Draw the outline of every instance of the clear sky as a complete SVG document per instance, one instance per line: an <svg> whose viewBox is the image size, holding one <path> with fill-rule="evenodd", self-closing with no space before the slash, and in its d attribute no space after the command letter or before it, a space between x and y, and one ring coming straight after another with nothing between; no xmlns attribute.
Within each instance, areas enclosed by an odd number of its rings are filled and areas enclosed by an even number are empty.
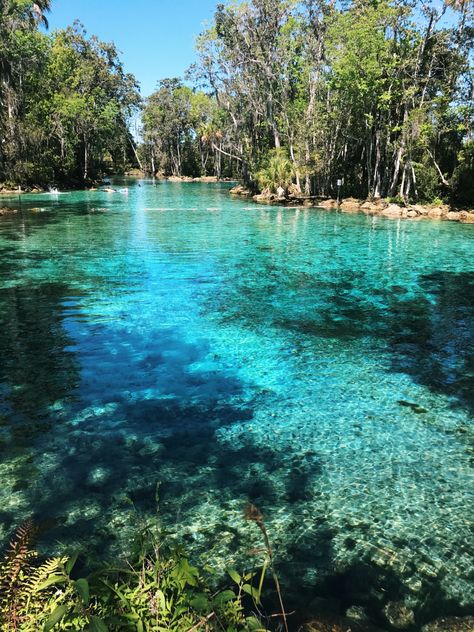
<svg viewBox="0 0 474 632"><path fill-rule="evenodd" d="M134 74L140 83L143 97L149 95L155 88L157 80L167 77L182 76L184 72L195 59L194 45L196 36L203 30L204 23L212 18L217 0L53 0L52 11L49 15L50 30L67 26L77 18L83 23L88 33L97 35L101 40L114 41L120 51L125 70Z"/></svg>

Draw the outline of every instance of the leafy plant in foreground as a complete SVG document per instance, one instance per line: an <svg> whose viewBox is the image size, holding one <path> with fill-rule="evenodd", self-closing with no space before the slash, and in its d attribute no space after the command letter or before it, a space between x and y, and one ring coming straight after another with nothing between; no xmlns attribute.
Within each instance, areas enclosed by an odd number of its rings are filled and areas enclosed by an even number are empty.
<svg viewBox="0 0 474 632"><path fill-rule="evenodd" d="M167 548L147 528L143 534L141 549L136 559L126 567L115 568L105 567L87 577L73 579L71 575L77 560L77 554L70 557L58 557L42 561L32 547L35 534L34 526L29 522L19 528L0 564L0 623L2 632L20 631L24 632L62 630L101 632L113 631L134 632L162 631L181 632L187 631L266 632L257 618L245 616L241 589L236 593L232 590L213 591L206 582L201 572L191 564L182 548Z"/></svg>

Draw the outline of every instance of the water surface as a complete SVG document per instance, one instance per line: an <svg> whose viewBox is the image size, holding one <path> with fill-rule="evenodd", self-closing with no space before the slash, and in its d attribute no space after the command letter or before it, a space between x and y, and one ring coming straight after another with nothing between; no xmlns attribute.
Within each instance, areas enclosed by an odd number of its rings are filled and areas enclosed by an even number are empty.
<svg viewBox="0 0 474 632"><path fill-rule="evenodd" d="M442 613L460 614L473 611L472 491L474 383L474 228L446 222L411 222L316 210L263 207L228 198L226 185L145 182L131 184L129 195L90 191L58 196L23 196L21 212L0 219L0 538L4 542L16 525L29 515L47 523L46 546L53 550L80 545L111 554L125 551L138 524L147 519L158 521L184 539L193 554L215 565L251 566L250 548L260 545L258 530L242 519L242 508L249 499L263 510L287 596L338 596L342 609L358 603L377 613L388 600L402 600L416 611L419 623Z"/></svg>

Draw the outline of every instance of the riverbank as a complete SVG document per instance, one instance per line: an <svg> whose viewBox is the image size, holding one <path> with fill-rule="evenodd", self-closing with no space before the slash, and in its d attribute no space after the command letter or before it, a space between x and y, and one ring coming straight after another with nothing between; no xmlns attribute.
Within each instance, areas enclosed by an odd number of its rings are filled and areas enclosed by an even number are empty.
<svg viewBox="0 0 474 632"><path fill-rule="evenodd" d="M256 195L242 185L238 185L230 190L230 195L251 199L256 203L289 207L319 208L329 210L337 210L350 213L363 213L367 215L385 217L395 219L409 219L414 220L429 219L453 221L469 224L474 224L474 210L457 208L449 205L396 204L385 199L369 200L362 200L354 198L345 198L339 202L331 198L325 198L305 196L298 197L294 196L286 197L280 197L274 194L261 193Z"/></svg>

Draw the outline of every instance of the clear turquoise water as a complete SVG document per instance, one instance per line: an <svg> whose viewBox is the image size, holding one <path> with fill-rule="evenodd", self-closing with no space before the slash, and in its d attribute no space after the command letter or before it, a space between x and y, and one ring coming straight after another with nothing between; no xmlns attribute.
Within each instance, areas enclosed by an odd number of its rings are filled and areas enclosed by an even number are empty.
<svg viewBox="0 0 474 632"><path fill-rule="evenodd" d="M241 518L244 504L251 499L264 513L288 600L307 601L317 595L338 597L343 608L358 603L377 613L388 600L405 600L421 622L441 612L473 612L472 494L474 382L474 227L432 221L410 222L315 210L263 207L228 198L226 185L141 182L142 186L131 185L129 196L86 191L59 196L23 196L21 213L0 219L0 537L4 542L16 524L31 514L50 526L45 538L50 549L87 545L110 555L126 550L137 524L145 518L159 521L185 540L194 554L217 565L250 566L250 549L260 544L258 530Z"/></svg>

